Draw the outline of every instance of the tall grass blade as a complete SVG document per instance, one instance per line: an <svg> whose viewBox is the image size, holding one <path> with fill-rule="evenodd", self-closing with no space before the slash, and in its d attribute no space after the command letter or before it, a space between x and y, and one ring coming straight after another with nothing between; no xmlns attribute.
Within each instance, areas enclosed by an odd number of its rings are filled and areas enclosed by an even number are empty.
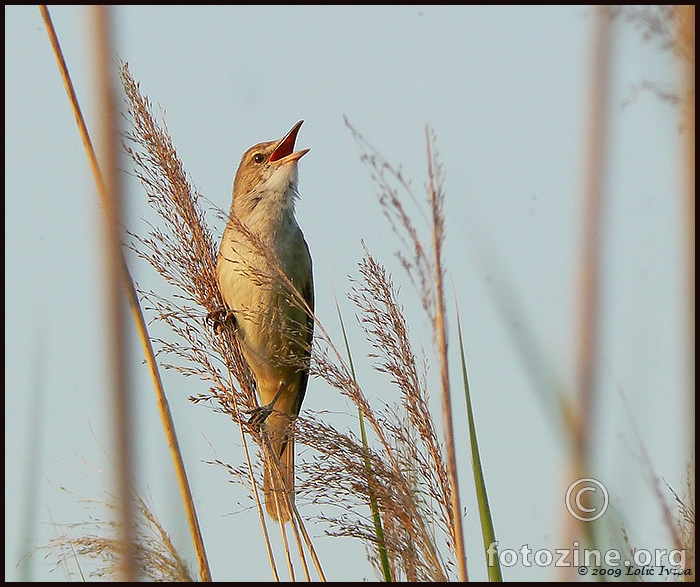
<svg viewBox="0 0 700 587"><path fill-rule="evenodd" d="M379 507L375 490L373 488L375 481L372 472L371 461L369 457L369 450L364 419L362 411L358 408L359 421L362 445L365 452L365 460L367 479L369 491L370 508L372 515L376 537L377 548L381 564L382 572L385 582L393 582L390 563L389 561ZM336 298L335 302L348 358L349 365L353 380L356 384L356 376L350 348L344 323L337 299Z"/></svg>
<svg viewBox="0 0 700 587"><path fill-rule="evenodd" d="M484 546L488 576L491 582L502 582L502 577L495 533L486 490L486 486L479 451L471 401L465 354L464 350L459 309L457 308L456 312L458 336L464 387L466 399L472 460L472 465ZM493 558L495 564L490 564Z"/></svg>

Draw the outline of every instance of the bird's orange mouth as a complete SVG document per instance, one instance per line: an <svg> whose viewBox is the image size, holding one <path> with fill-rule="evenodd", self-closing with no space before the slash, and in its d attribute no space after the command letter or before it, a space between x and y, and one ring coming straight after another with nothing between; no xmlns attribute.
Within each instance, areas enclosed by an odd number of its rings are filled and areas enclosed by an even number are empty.
<svg viewBox="0 0 700 587"><path fill-rule="evenodd" d="M295 141L299 130L304 121L302 120L297 123L280 142L270 156L269 161L273 162L285 159L289 161L296 161L309 151L309 149L301 150L303 151L294 152Z"/></svg>

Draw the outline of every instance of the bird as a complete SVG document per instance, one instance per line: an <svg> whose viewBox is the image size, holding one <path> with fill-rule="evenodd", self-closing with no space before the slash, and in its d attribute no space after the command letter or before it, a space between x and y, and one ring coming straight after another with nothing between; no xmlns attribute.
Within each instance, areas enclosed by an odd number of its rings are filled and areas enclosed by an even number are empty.
<svg viewBox="0 0 700 587"><path fill-rule="evenodd" d="M264 430L263 455L264 472L263 487L267 511L271 518L282 524L292 519L291 506L294 502L294 447L293 424L300 411L308 383L314 324L314 286L312 261L308 245L295 217L295 203L298 198L298 162L310 149L294 151L297 135L302 124L302 119L280 140L258 143L243 154L234 179L232 202L228 221L221 240L217 261L217 279L226 309L231 314L243 355L255 379L261 407L254 411L250 421Z"/></svg>

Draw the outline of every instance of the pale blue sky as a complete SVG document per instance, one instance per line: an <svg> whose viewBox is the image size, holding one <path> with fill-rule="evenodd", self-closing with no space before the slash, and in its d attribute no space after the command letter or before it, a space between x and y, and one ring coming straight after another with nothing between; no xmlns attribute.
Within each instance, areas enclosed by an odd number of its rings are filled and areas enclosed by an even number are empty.
<svg viewBox="0 0 700 587"><path fill-rule="evenodd" d="M242 153L254 143L280 137L304 118L297 145L312 151L301 160L298 217L314 257L317 315L332 335L339 336L334 294L349 319L354 309L345 296L362 254L361 240L395 273L416 345L431 346L428 323L393 253L399 245L384 218L357 146L343 122L343 115L390 161L401 166L419 191L425 179L424 124L433 126L445 173L447 232L444 261L459 302L482 457L500 548L556 548L563 510L565 448L513 346L512 329L523 325L503 323L492 294L506 273L555 371L572 384L582 206L580 192L591 17L586 7L125 7L116 9L118 53L148 96L165 110L169 131L195 186L218 207L228 210L233 176ZM43 422L37 495L37 545L56 534L51 524L86 520L84 498L99 499L109 487L109 429L105 374L99 205L84 153L37 6L6 7L6 241L6 468L5 577L16 580L32 397L40 379ZM670 548L629 415L621 408L620 393L625 397L657 473L678 491L683 485L686 449L682 212L679 193L678 111L647 92L623 107L634 85L648 79L672 90L675 74L670 57L622 22L616 31L609 179L605 205L600 390L594 473L604 482L637 548ZM215 580L268 580L270 576L256 518L241 488L229 483L225 470L204 463L216 457L236 465L241 459L239 431L223 416L186 400L202 386L168 372L164 376L184 452ZM139 420L139 486L166 527L193 560L150 384L134 342ZM50 10L90 128L94 128L90 24L85 8L55 7ZM376 578L358 542L324 537L322 527L311 527L327 577L334 580ZM457 432L470 578L486 578L463 417ZM361 382L381 396L390 385L362 357L369 349L355 320L347 320ZM344 401L321 381L312 380L303 407L350 412ZM130 182L128 228L142 232L149 213L142 190ZM517 565L503 572L506 580L541 580L553 577L553 569ZM163 284L144 263L132 259L132 273L142 287L163 290ZM39 554L33 562L35 579L65 580L63 569L54 570ZM501 266L483 267L490 249ZM453 377L459 382L458 355L452 354ZM456 327L451 315L452 350L457 350ZM316 511L300 502L303 514Z"/></svg>

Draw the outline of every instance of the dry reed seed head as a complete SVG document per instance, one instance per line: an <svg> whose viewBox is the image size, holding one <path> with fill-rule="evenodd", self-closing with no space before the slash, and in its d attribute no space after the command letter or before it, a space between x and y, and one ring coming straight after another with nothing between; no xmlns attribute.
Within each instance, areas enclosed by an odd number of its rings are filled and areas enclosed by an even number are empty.
<svg viewBox="0 0 700 587"><path fill-rule="evenodd" d="M450 551L454 552L454 537L452 531L451 490L441 447L430 418L426 392L421 386L402 313L386 271L367 253L360 268L366 283L355 288L350 296L362 312L362 322L374 347L381 351L375 356L384 360L375 368L393 375L393 381L399 385L403 395L403 404L410 426L395 417L382 418L382 422L389 431L397 447L403 447L405 454L400 457L402 470L416 472L417 479L423 471L435 471L424 486L431 488L426 495L440 505L437 512L442 526L445 530ZM403 505L395 511L400 512L421 510L423 514L432 515L432 505L421 501ZM409 478L404 495L418 495L415 484ZM432 540L428 538L420 541L430 553L436 552ZM415 432L420 437L420 443L416 442ZM422 450L415 450L419 444Z"/></svg>
<svg viewBox="0 0 700 587"><path fill-rule="evenodd" d="M143 150L136 151L129 146L125 146L135 165L134 173L146 190L150 204L166 223L168 233L153 229L150 237L140 241L151 253L148 257L149 261L167 279L188 293L194 301L212 311L213 301L219 298L215 269L216 255L211 235L205 224L204 213L199 204L200 194L190 186L182 164L177 155L168 132L159 128L152 115L150 102L141 95L128 70L128 65L122 64L122 79L130 105L128 112L132 116L133 130L126 134L126 140Z"/></svg>
<svg viewBox="0 0 700 587"><path fill-rule="evenodd" d="M412 283L419 293L422 304L430 319L434 321L436 317L436 293L434 284L435 262L422 246L419 233L405 209L399 194L403 193L416 207L426 226L430 228L438 244L444 240L444 193L443 189L444 177L443 167L439 162L435 146L436 133L426 126L426 140L428 164L428 181L426 187L430 212L430 219L425 216L412 189L410 181L405 179L400 169L389 164L352 126L346 118L345 123L358 143L362 152L361 160L370 168L372 178L379 187L379 201L385 215L403 246L403 250L411 252L411 259L399 250L397 254Z"/></svg>
<svg viewBox="0 0 700 587"><path fill-rule="evenodd" d="M320 452L323 458L308 465L302 465L304 471L310 471L300 489L300 494L315 495L314 502L345 506L344 512L356 510L360 504L366 504L371 492L379 501L384 518L390 517L399 521L396 525L408 533L408 537L390 537L397 545L393 551L406 553L405 541L419 544L418 552L430 559L429 567L434 570L424 576L433 578L446 576L443 572L435 573L436 548L434 544L433 532L426 529L434 526L434 522L424 523L417 520L428 515L432 518L432 508L416 502L425 499L425 495L442 496L443 492L438 488L425 493L418 489L422 482L416 481L426 469L424 458L415 463L409 458L417 453L413 448L404 451L407 455L399 459L398 465L388 460L386 454L364 449L358 439L350 434L343 435L318 423L312 423L307 419L300 419L300 425L297 429L297 442L311 447ZM391 424L396 416L376 413L366 403L367 420L376 426L389 431L397 442L402 440L406 445L412 447L415 443L415 433L405 432L406 423ZM353 530L348 529L349 520L341 517L327 517L335 527L344 527L347 533L356 537L373 536L372 520L357 521ZM339 367L327 364L327 355L322 355L321 360L317 359L313 363L337 377ZM353 382L343 379L343 385L353 391L344 390L350 395L355 395ZM441 515L437 525L445 525L446 516ZM367 459L369 459L371 475L367 477ZM320 487L314 483L314 479L323 481ZM437 485L431 476L428 480L432 485ZM415 470L410 476L405 473L410 470Z"/></svg>
<svg viewBox="0 0 700 587"><path fill-rule="evenodd" d="M63 526L69 531L61 533L44 548L49 556L57 551L57 565L71 566L68 562L77 555L99 561L98 566L90 572L88 576L113 579L120 576L119 563L119 542L115 539L106 537L101 534L113 535L116 523L112 521L105 521L93 516L91 521L68 525L58 525L57 530ZM140 496L137 503L136 550L136 562L140 576L146 579L156 581L194 581L193 575L189 567L176 550L168 535L150 508ZM104 504L109 511L116 509L110 497ZM72 531L87 531L88 533L76 536L71 535Z"/></svg>

